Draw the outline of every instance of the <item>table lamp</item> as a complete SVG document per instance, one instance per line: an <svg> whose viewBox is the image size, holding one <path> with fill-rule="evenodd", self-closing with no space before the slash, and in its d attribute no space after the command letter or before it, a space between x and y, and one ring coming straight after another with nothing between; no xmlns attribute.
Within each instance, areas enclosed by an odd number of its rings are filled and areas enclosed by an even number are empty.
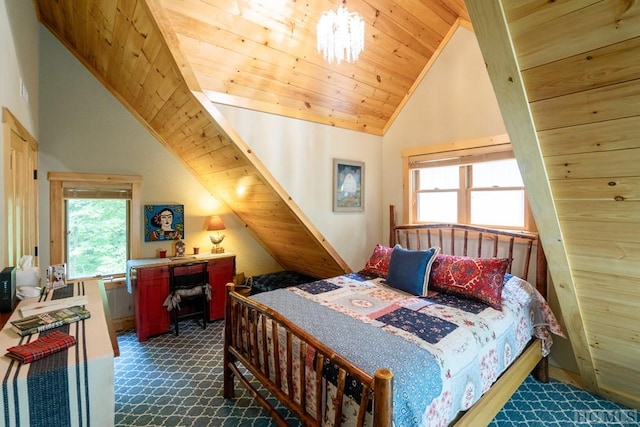
<svg viewBox="0 0 640 427"><path fill-rule="evenodd" d="M209 236L211 241L215 245L210 252L214 253L224 253L224 248L220 246L225 236L218 231L226 229L220 216L216 215L212 215L209 219L207 231L214 231L214 233Z"/></svg>

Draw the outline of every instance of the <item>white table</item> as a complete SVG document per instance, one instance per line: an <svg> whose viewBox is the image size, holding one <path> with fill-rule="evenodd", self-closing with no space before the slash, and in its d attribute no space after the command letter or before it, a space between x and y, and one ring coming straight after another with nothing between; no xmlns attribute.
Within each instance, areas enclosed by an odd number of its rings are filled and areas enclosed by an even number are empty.
<svg viewBox="0 0 640 427"><path fill-rule="evenodd" d="M115 407L114 384L114 355L117 351L117 343L112 343L112 336L107 325L109 320L103 305L104 288L101 282L94 280L73 283L64 288L53 291L39 300L48 301L62 297L86 295L88 300L87 309L92 313L89 319L60 327L64 331L76 337L77 345L24 366L4 355L4 350L12 346L29 342L36 339L39 334L21 337L11 329L10 321L21 317L20 306L39 301L37 297L22 301L0 333L0 376L3 382L0 391L0 406L4 409L0 414L0 426L25 426L47 425L64 427L69 426L113 426Z"/></svg>

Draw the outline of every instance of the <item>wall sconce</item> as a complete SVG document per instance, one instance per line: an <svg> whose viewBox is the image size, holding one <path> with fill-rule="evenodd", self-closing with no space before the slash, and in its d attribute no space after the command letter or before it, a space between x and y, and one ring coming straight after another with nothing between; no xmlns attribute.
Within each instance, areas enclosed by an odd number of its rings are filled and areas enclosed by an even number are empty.
<svg viewBox="0 0 640 427"><path fill-rule="evenodd" d="M226 229L220 216L212 215L209 219L207 227L207 231L214 231L214 233L209 236L211 241L215 246L211 250L212 253L224 253L224 248L220 246L221 243L226 236L218 231Z"/></svg>

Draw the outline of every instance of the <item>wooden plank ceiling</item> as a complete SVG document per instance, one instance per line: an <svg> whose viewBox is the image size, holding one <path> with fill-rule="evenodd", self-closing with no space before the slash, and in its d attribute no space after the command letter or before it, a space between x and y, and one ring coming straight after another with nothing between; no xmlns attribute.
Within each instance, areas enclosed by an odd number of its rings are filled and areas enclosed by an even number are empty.
<svg viewBox="0 0 640 427"><path fill-rule="evenodd" d="M640 3L623 0L575 0L568 2L541 0L506 0L491 2L467 0L469 11L526 184L537 210L535 214L564 316L582 377L588 388L606 397L632 407L640 408L640 234L640 64ZM541 159L542 167L537 168L536 159Z"/></svg>
<svg viewBox="0 0 640 427"><path fill-rule="evenodd" d="M463 0L392 2L388 0L353 1L345 6L360 13L366 24L365 51L356 63L327 64L315 48L315 27L322 11L337 8L339 1L237 0L34 0L38 18L149 130L169 150L174 153L210 192L226 203L282 267L319 277L331 277L351 270L311 223L236 132L227 125L211 101L219 102L380 135L391 123L447 40L461 23L469 23Z"/></svg>

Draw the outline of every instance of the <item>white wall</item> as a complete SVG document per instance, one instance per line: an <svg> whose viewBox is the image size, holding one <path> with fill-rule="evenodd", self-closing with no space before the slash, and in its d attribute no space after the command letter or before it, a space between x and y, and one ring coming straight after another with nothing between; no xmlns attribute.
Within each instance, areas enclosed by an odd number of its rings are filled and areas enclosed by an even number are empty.
<svg viewBox="0 0 640 427"><path fill-rule="evenodd" d="M8 108L17 119L36 139L38 134L38 25L33 12L33 5L30 1L7 0L0 0L0 106ZM6 214L4 180L0 188L0 242L6 242ZM0 243L0 268L6 267L5 263L7 259L6 245ZM29 95L29 103L20 97L20 79L22 79ZM4 173L5 163L7 154L0 148L0 176ZM0 147L5 147L2 132L0 132Z"/></svg>
<svg viewBox="0 0 640 427"><path fill-rule="evenodd" d="M324 125L223 105L215 104L227 120L238 132L276 179L292 197L294 201L351 268L356 271L362 268L370 256L375 245L381 241L381 148L382 141L380 137ZM332 176L334 158L365 162L364 198L365 206L363 212L333 213Z"/></svg>
<svg viewBox="0 0 640 427"><path fill-rule="evenodd" d="M401 154L403 150L410 148L504 134L506 131L475 35L470 31L460 27L455 33L421 83L385 135L383 145L383 168L386 177L383 182L383 199L385 208L390 204L395 204L398 212L397 221L402 221L402 169ZM384 233L388 233L388 215L385 210Z"/></svg>
<svg viewBox="0 0 640 427"><path fill-rule="evenodd" d="M39 201L41 256L41 265L49 264L49 195L49 183L46 178L48 171L139 175L143 177L142 204L185 204L185 243L189 253L194 246L199 246L202 252L209 251L212 245L204 228L206 218L213 213L221 214L227 228L223 245L227 251L237 254L237 271L250 275L282 269L248 232L229 209L204 189L202 185L122 106L50 32L42 27L40 34L41 50L40 90L41 102L40 127L41 131L39 159L40 163ZM171 253L173 249L165 242L142 242L142 257L155 257L157 249L164 248Z"/></svg>

